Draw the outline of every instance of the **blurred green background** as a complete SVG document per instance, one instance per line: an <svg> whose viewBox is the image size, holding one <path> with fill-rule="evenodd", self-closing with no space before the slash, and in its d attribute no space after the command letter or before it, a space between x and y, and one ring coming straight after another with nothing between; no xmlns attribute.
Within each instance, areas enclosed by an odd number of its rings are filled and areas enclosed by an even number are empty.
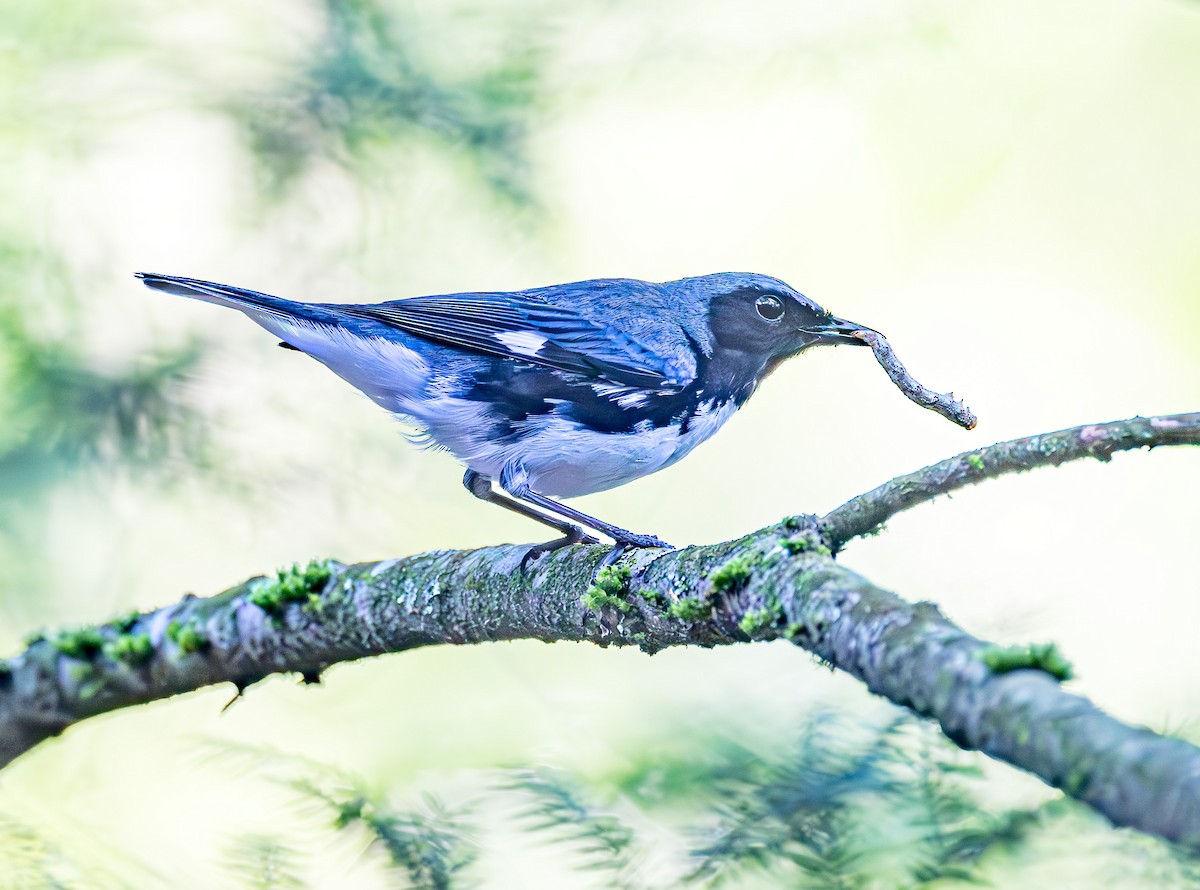
<svg viewBox="0 0 1200 890"><path fill-rule="evenodd" d="M131 276L136 269L211 278L302 299L368 302L426 293L510 289L602 276L666 279L731 269L775 274L841 315L883 330L920 380L962 394L982 419L970 435L905 401L864 351L821 350L782 367L722 434L680 465L635 485L577 501L582 509L681 544L725 540L797 512L822 512L881 481L973 446L1068 425L1200 408L1200 3L1171 0L997 2L506 0L149 3L142 0L0 0L0 638L11 653L28 632L161 605L319 555L355 561L541 537L537 527L471 500L451 458L408 448L387 416L317 364L285 351L238 314L146 292ZM823 789L827 830L860 846L787 858L758 838L720 878L730 886L958 886L955 875L896 862L896 849L910 848L919 788L964 807L933 826L1032 810L1034 829L990 849L959 876L1006 887L1184 886L1191 869L1162 846L1118 832L1015 771L946 750L927 726L890 727L897 713L786 643L644 654L532 642L422 651L332 669L318 688L274 677L226 712L223 687L85 722L0 773L0 887L368 887L438 885L403 853L428 850L465 885L503 887L675 886L702 861L706 843L767 819L727 784L781 781L766 766L817 762L794 746L820 736L846 757L866 725L927 768L919 781ZM1176 448L992 482L897 518L884 535L852 544L842 561L904 597L933 600L971 632L1001 641L1055 640L1076 663L1076 690L1126 720L1200 737L1200 582L1195 566L1200 458ZM520 814L540 810L576 840L552 844ZM821 836L813 822L793 821L791 842Z"/></svg>

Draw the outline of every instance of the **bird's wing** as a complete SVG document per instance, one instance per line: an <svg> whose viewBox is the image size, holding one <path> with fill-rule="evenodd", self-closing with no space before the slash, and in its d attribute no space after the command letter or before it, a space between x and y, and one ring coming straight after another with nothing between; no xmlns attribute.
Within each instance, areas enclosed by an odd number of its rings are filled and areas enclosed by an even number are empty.
<svg viewBox="0 0 1200 890"><path fill-rule="evenodd" d="M685 387L694 376L694 361L653 351L629 334L595 319L588 319L572 308L529 299L518 294L464 294L413 298L381 304L335 307L347 314L384 323L414 335L443 344L632 386L674 389Z"/></svg>

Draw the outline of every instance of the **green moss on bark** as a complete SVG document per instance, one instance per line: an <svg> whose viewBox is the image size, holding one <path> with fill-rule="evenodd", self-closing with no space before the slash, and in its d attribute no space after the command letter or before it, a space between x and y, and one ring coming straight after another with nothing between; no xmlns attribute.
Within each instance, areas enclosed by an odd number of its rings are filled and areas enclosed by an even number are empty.
<svg viewBox="0 0 1200 890"><path fill-rule="evenodd" d="M618 564L601 569L597 574L594 581L582 598L582 602L589 610L598 612L607 607L612 607L622 612L628 612L631 608L631 603L627 600L631 571L628 566Z"/></svg>
<svg viewBox="0 0 1200 890"><path fill-rule="evenodd" d="M993 645L983 648L979 653L979 657L992 673L1001 674L1023 669L1041 670L1060 681L1070 680L1073 675L1073 668L1070 662L1063 656L1054 643L1042 643L1038 644L1006 646Z"/></svg>
<svg viewBox="0 0 1200 890"><path fill-rule="evenodd" d="M747 583L751 577L754 563L753 559L747 555L740 555L732 558L714 570L709 579L714 593L722 593L738 589Z"/></svg>
<svg viewBox="0 0 1200 890"><path fill-rule="evenodd" d="M178 645L182 652L189 654L202 651L210 645L210 641L200 627L193 622L183 623L177 620L172 620L167 626L167 638Z"/></svg>
<svg viewBox="0 0 1200 890"><path fill-rule="evenodd" d="M95 628L83 628L78 630L60 632L50 639L50 643L62 654L75 659L89 660L97 656L101 651L107 639Z"/></svg>
<svg viewBox="0 0 1200 890"><path fill-rule="evenodd" d="M739 626L743 633L749 636L753 636L760 632L769 628L774 624L777 616L772 610L765 608L747 610L739 622Z"/></svg>
<svg viewBox="0 0 1200 890"><path fill-rule="evenodd" d="M831 549L806 535L802 535L781 540L780 544L790 555L797 555L808 552L827 557L832 555Z"/></svg>
<svg viewBox="0 0 1200 890"><path fill-rule="evenodd" d="M105 643L103 649L104 654L111 659L137 665L146 663L152 657L154 650L152 642L148 634L144 633L125 633Z"/></svg>
<svg viewBox="0 0 1200 890"><path fill-rule="evenodd" d="M295 564L289 568L279 570L274 579L261 579L247 595L247 600L269 614L276 615L291 603L310 603L310 598L321 593L332 575L332 566L329 560L312 560L306 565Z"/></svg>
<svg viewBox="0 0 1200 890"><path fill-rule="evenodd" d="M685 598L670 605L667 611L669 616L691 623L698 622L706 619L712 615L712 604L706 599Z"/></svg>

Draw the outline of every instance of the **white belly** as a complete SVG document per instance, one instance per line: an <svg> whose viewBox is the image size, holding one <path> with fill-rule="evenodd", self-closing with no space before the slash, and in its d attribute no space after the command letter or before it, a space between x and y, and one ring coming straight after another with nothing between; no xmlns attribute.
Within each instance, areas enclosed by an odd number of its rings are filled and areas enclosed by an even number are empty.
<svg viewBox="0 0 1200 890"><path fill-rule="evenodd" d="M505 465L517 460L525 467L532 490L553 497L573 497L606 490L652 473L676 463L718 430L738 407L730 401L715 408L712 402L703 404L682 435L676 424L632 433L602 433L584 428L568 419L551 414L533 418L518 442L497 442L482 440L475 435L488 424L470 421L469 414L480 412L478 403L443 398L437 417L422 418L431 439L454 454L465 466L492 479L498 479ZM453 423L444 422L453 415Z"/></svg>

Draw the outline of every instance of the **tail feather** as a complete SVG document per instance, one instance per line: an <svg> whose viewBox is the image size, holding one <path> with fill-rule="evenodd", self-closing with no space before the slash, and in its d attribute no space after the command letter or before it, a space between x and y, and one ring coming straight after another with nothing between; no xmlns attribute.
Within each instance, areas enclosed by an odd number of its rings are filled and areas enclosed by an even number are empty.
<svg viewBox="0 0 1200 890"><path fill-rule="evenodd" d="M238 309L255 322L281 339L282 346L304 353L321 362L389 411L407 415L414 414L413 396L422 391L430 376L430 364L412 337L400 331L385 337L369 326L378 324L346 312L339 305L291 301L243 288L196 279L152 273L135 273L151 289Z"/></svg>
<svg viewBox="0 0 1200 890"><path fill-rule="evenodd" d="M201 280L177 276L139 272L134 275L151 289L174 295L187 297L242 310L248 310L283 317L306 317L305 305L248 289Z"/></svg>

